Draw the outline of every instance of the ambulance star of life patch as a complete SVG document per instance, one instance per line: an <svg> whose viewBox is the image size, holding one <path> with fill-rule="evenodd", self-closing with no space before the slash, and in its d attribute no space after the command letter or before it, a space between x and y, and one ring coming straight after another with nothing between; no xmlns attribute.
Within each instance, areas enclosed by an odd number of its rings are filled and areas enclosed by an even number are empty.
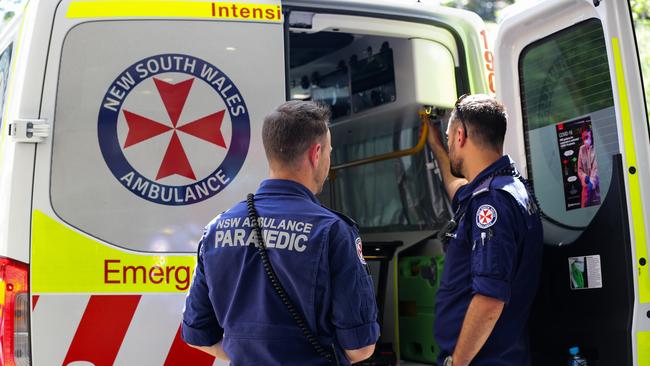
<svg viewBox="0 0 650 366"><path fill-rule="evenodd" d="M250 119L244 98L232 80L219 68L199 58L183 54L161 54L145 58L133 64L119 74L110 85L101 103L98 120L98 138L101 151L108 168L121 185L142 199L165 205L187 205L203 201L221 192L238 174L247 156L250 142Z"/></svg>
<svg viewBox="0 0 650 366"><path fill-rule="evenodd" d="M497 219L497 213L496 209L492 206L487 204L479 207L476 214L476 223L479 228L484 229L488 228L492 226L496 223Z"/></svg>
<svg viewBox="0 0 650 366"><path fill-rule="evenodd" d="M357 237L355 241L356 249L358 257L360 261L363 265L366 265L367 264L363 255L363 250L362 241L360 237Z"/></svg>

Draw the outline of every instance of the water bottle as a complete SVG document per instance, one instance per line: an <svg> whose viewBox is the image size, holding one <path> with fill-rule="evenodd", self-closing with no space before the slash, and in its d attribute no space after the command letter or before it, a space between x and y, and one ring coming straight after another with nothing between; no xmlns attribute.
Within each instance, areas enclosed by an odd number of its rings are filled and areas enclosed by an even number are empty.
<svg viewBox="0 0 650 366"><path fill-rule="evenodd" d="M587 366L587 360L583 357L580 354L579 347L571 347L569 350L570 356L568 364L568 366Z"/></svg>

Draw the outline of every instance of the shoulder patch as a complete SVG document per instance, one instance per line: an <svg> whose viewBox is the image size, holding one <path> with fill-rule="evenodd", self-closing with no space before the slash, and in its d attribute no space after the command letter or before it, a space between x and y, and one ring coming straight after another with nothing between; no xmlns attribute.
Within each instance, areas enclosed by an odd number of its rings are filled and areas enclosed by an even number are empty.
<svg viewBox="0 0 650 366"><path fill-rule="evenodd" d="M357 223L351 218L346 215L342 213L332 209L323 205L320 206L333 213L344 221L350 225L354 227L358 227Z"/></svg>
<svg viewBox="0 0 650 366"><path fill-rule="evenodd" d="M493 206L486 204L479 206L476 215L476 225L481 229L485 229L490 227L494 225L497 221L498 215L496 210Z"/></svg>
<svg viewBox="0 0 650 366"><path fill-rule="evenodd" d="M357 237L355 241L356 248L357 254L361 263L364 265L366 265L367 264L363 255L363 250L362 241L360 237Z"/></svg>

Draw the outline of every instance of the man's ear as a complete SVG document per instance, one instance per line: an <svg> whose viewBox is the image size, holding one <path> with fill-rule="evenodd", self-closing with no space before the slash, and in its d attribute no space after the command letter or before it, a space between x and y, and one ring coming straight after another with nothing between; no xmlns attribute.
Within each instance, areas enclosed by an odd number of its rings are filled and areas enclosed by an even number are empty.
<svg viewBox="0 0 650 366"><path fill-rule="evenodd" d="M313 145L312 145L308 151L308 159L311 167L315 169L316 168L317 168L319 163L322 156L322 152L323 148L321 143L317 143Z"/></svg>
<svg viewBox="0 0 650 366"><path fill-rule="evenodd" d="M459 123L455 128L453 137L456 141L456 145L459 147L463 147L465 144L467 139L463 128Z"/></svg>

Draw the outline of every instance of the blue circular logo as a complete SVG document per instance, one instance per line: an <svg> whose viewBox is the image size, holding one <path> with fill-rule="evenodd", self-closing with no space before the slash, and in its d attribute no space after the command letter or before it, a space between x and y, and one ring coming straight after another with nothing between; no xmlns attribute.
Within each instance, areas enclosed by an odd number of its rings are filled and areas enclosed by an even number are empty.
<svg viewBox="0 0 650 366"><path fill-rule="evenodd" d="M162 54L149 57L134 63L117 77L109 87L102 101L98 118L98 138L103 158L114 176L128 190L146 200L160 204L177 206L197 203L216 195L232 182L240 170L246 158L250 142L250 121L248 111L243 97L231 79L217 67L199 58L182 54Z"/></svg>

